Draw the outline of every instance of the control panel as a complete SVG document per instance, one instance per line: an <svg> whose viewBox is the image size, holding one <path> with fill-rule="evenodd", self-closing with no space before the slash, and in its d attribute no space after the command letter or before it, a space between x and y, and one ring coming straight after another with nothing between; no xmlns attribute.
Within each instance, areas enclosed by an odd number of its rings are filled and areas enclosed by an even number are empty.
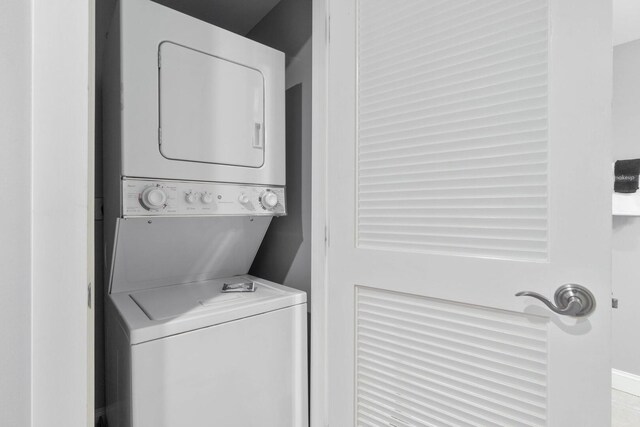
<svg viewBox="0 0 640 427"><path fill-rule="evenodd" d="M133 179L122 179L123 190L123 217L156 216L203 216L226 215L257 215L279 216L286 215L285 194L285 188L256 185L248 185L225 183L168 181Z"/></svg>

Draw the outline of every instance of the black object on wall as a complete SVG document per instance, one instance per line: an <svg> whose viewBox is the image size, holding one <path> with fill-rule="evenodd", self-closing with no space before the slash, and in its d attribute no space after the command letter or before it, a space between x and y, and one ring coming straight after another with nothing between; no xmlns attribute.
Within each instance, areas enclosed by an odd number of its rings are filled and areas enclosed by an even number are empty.
<svg viewBox="0 0 640 427"><path fill-rule="evenodd" d="M627 160L619 160L615 162L615 172L614 191L620 193L635 193L639 187L640 163L640 159L631 159Z"/></svg>

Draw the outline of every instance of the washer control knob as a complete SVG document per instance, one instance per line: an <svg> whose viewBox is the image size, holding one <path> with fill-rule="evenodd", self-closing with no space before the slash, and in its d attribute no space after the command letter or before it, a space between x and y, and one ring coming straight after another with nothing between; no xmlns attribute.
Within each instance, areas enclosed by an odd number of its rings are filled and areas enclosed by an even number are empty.
<svg viewBox="0 0 640 427"><path fill-rule="evenodd" d="M249 198L246 194L242 193L238 196L238 200L242 205L249 203L250 199Z"/></svg>
<svg viewBox="0 0 640 427"><path fill-rule="evenodd" d="M274 209L278 203L278 195L271 190L267 189L262 192L260 196L259 200L264 209L270 210Z"/></svg>
<svg viewBox="0 0 640 427"><path fill-rule="evenodd" d="M212 194L208 192L204 192L201 196L201 199L204 204L211 204L214 200L214 198Z"/></svg>
<svg viewBox="0 0 640 427"><path fill-rule="evenodd" d="M185 199L187 203L192 204L197 202L198 198L198 194L191 191L189 191L185 193Z"/></svg>
<svg viewBox="0 0 640 427"><path fill-rule="evenodd" d="M146 209L152 211L163 209L166 205L167 199L167 195L162 187L156 185L152 185L145 188L139 196L139 201L142 206Z"/></svg>

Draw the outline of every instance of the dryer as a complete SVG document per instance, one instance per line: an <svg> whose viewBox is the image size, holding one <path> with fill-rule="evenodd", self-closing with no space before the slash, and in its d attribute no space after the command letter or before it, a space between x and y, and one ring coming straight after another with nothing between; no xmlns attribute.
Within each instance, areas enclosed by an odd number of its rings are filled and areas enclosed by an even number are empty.
<svg viewBox="0 0 640 427"><path fill-rule="evenodd" d="M119 1L108 37L105 77L106 120L109 124L106 135L110 142L105 146L109 172L128 177L179 180L248 183L275 186L285 186L285 96L284 53L147 0Z"/></svg>
<svg viewBox="0 0 640 427"><path fill-rule="evenodd" d="M285 214L285 87L283 53L148 0L118 1L109 31L105 55L102 88L103 95L105 231L108 257L112 252L116 218L168 215L210 216L228 214L224 209L232 192L247 214L272 216ZM214 193L227 184L223 193ZM212 181L220 185L211 188Z"/></svg>

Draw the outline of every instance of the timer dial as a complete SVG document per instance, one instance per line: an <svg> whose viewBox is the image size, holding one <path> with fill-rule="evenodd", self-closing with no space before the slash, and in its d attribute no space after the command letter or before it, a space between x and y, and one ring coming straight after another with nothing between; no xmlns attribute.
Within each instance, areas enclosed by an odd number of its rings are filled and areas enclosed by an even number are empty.
<svg viewBox="0 0 640 427"><path fill-rule="evenodd" d="M159 186L152 185L145 188L142 192L139 197L140 204L146 209L150 211L154 211L162 209L166 206L167 199L167 195L163 188Z"/></svg>
<svg viewBox="0 0 640 427"><path fill-rule="evenodd" d="M278 202L278 195L271 190L267 189L262 192L259 198L259 201L263 208L267 210L272 210L277 206Z"/></svg>

